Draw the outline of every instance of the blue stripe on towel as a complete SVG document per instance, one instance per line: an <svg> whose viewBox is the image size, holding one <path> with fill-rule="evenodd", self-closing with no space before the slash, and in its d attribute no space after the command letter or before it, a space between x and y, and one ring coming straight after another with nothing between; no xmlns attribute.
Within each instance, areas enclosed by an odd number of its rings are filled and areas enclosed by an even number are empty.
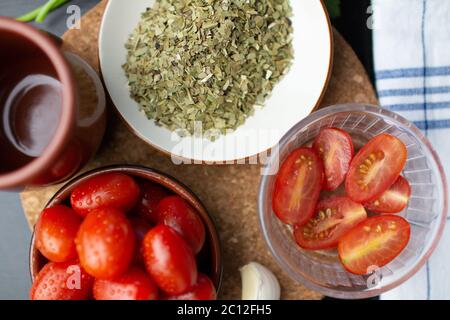
<svg viewBox="0 0 450 320"><path fill-rule="evenodd" d="M424 89L420 87L419 88L397 89L380 90L378 94L380 98L381 97L403 96L407 96L422 95L424 91ZM425 93L428 94L437 94L450 93L450 86L442 86L438 87L429 87L425 89Z"/></svg>
<svg viewBox="0 0 450 320"><path fill-rule="evenodd" d="M389 79L400 78L407 78L420 77L424 76L424 68L404 68L400 69L381 70L376 72L376 76L377 80ZM426 76L430 77L431 76L446 76L450 75L450 66L442 66L440 67L426 67L425 70Z"/></svg>
<svg viewBox="0 0 450 320"><path fill-rule="evenodd" d="M392 111L407 111L420 110L424 109L424 103L422 102L420 103L407 103L401 104L385 105L385 108L389 109ZM441 109L450 108L450 101L443 101L445 102L427 103L427 109Z"/></svg>
<svg viewBox="0 0 450 320"><path fill-rule="evenodd" d="M418 128L423 130L426 129L431 129L429 130L436 129L446 129L450 128L450 119L447 119L443 120L437 120L419 121L415 121L413 122Z"/></svg>

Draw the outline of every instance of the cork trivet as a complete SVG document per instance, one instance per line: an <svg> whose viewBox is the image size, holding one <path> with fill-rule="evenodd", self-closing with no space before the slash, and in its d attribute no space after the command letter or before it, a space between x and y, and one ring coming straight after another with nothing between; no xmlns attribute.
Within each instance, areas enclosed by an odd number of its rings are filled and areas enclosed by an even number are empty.
<svg viewBox="0 0 450 320"><path fill-rule="evenodd" d="M174 165L169 157L157 151L143 142L131 133L115 113L112 106L109 106L110 118L106 136L98 154L83 171L110 164L142 164L166 172L183 182L197 194L216 221L223 248L224 258L224 278L221 299L240 299L241 291L240 267L251 261L257 261L273 270L282 285L282 299L320 299L321 295L293 281L279 267L269 252L258 226L257 209L256 202L261 169L256 165L230 165L226 166L196 165ZM322 102L322 106L346 102L377 103L374 91L363 67L350 47L338 33L334 30L334 67L328 90ZM98 34L102 14L107 3L103 2L82 17L81 30L70 30L63 36L65 46L81 56L98 71ZM60 186L24 191L21 195L22 202L25 213L31 226L35 223L38 215L48 200Z"/></svg>

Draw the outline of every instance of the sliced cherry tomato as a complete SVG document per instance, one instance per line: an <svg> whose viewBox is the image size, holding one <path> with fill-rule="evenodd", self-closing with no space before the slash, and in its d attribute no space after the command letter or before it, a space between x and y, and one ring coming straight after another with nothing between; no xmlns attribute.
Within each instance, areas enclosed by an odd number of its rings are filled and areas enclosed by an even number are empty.
<svg viewBox="0 0 450 320"><path fill-rule="evenodd" d="M141 218L130 218L129 220L132 226L135 233L136 242L135 243L134 263L140 266L144 266L143 249L143 240L148 232L151 228L151 225L145 220Z"/></svg>
<svg viewBox="0 0 450 320"><path fill-rule="evenodd" d="M336 247L340 238L347 232L356 225L367 218L366 211L362 205L353 201L346 197L337 197L320 201L317 207L315 216L302 226L296 226L294 230L294 234L297 244L304 249L315 250L327 249Z"/></svg>
<svg viewBox="0 0 450 320"><path fill-rule="evenodd" d="M64 262L76 258L77 254L75 246L75 238L82 221L81 217L73 210L63 205L57 205L43 211L35 227L36 247L48 260L55 262Z"/></svg>
<svg viewBox="0 0 450 320"><path fill-rule="evenodd" d="M164 225L159 225L150 230L144 239L144 255L146 267L148 272L156 282L159 288L171 295L179 295L188 291L197 281L197 268L195 258L192 250L187 243L176 231L169 227Z"/></svg>
<svg viewBox="0 0 450 320"><path fill-rule="evenodd" d="M403 218L398 216L388 215L370 217L358 225L341 238L339 242L338 249L340 259L346 269L351 273L361 275L370 273L375 268L381 268L390 262L398 256L408 244L410 236L410 224Z"/></svg>
<svg viewBox="0 0 450 320"><path fill-rule="evenodd" d="M102 208L91 212L85 219L81 225L76 238L76 242L77 250L81 264L88 273L97 278L104 279L109 279L120 276L127 270L133 258L135 243L135 235L130 223L122 212L113 208Z"/></svg>
<svg viewBox="0 0 450 320"><path fill-rule="evenodd" d="M93 293L96 300L158 300L158 288L154 282L146 273L135 267L131 267L127 272L119 277L112 280L108 280L96 279L94 283Z"/></svg>
<svg viewBox="0 0 450 320"><path fill-rule="evenodd" d="M32 300L85 300L90 298L94 279L84 271L82 267L77 262L73 262L56 263L50 262L45 265L38 274L34 282L30 291L30 296Z"/></svg>
<svg viewBox="0 0 450 320"><path fill-rule="evenodd" d="M332 191L338 188L342 184L349 169L351 160L352 160L354 153L354 148L352 139L348 133L338 128L325 128L320 131L313 144L315 150L323 161L325 178L324 185L324 189Z"/></svg>
<svg viewBox="0 0 450 320"><path fill-rule="evenodd" d="M170 196L163 199L158 206L157 211L159 218L159 222L172 228L178 232L187 242L191 247L194 253L195 254L199 253L203 246L205 239L205 228L201 219L195 210L182 198L178 196Z"/></svg>
<svg viewBox="0 0 450 320"><path fill-rule="evenodd" d="M141 196L136 206L135 210L139 216L145 219L152 224L156 225L159 221L159 217L157 211L157 207L160 201L171 194L166 188L151 182L147 181L140 182Z"/></svg>
<svg viewBox="0 0 450 320"><path fill-rule="evenodd" d="M71 204L74 210L79 214L84 217L93 210L98 208L111 207L126 212L134 207L140 195L140 191L138 186L134 179L126 175L119 173L107 173L93 177L84 182L74 189L71 195Z"/></svg>
<svg viewBox="0 0 450 320"><path fill-rule="evenodd" d="M399 139L388 134L380 134L369 141L356 155L352 161L346 180L346 191L349 197L353 200L360 203L365 203L375 200L395 182L399 176L405 165L407 157L407 150L405 144Z"/></svg>
<svg viewBox="0 0 450 320"><path fill-rule="evenodd" d="M411 193L411 188L407 180L401 176L399 176L395 183L376 200L365 204L365 207L369 210L379 213L398 213L404 210L408 203Z"/></svg>
<svg viewBox="0 0 450 320"><path fill-rule="evenodd" d="M184 294L177 296L169 296L165 298L168 300L216 300L217 298L216 290L212 282L206 275L199 273L197 282L194 286L190 291Z"/></svg>
<svg viewBox="0 0 450 320"><path fill-rule="evenodd" d="M273 195L273 210L280 220L287 224L296 225L301 225L307 222L313 214L318 200L324 177L322 161L313 149L309 148L299 148L291 153L281 166L276 179Z"/></svg>

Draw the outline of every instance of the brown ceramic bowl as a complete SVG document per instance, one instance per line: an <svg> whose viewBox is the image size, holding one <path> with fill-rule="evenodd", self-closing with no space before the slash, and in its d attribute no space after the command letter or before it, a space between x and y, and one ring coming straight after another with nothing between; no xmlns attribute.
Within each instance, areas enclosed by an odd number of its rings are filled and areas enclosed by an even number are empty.
<svg viewBox="0 0 450 320"><path fill-rule="evenodd" d="M120 172L138 179L152 181L164 187L173 193L180 196L186 200L192 207L196 209L202 220L206 229L206 238L204 246L202 250L197 256L199 270L210 277L218 291L220 290L222 277L222 258L220 242L214 222L197 196L182 183L173 178L155 170L141 166L125 165L119 165L100 168L83 174L75 178L69 182L58 191L48 203L45 207L51 207L58 204L69 204L69 198L73 189L85 181L95 176L110 172ZM34 232L31 241L29 259L29 264L32 282L40 270L47 262L46 258L35 248L35 236Z"/></svg>
<svg viewBox="0 0 450 320"><path fill-rule="evenodd" d="M0 116L4 119L9 112L9 122L3 121L0 125L0 149L2 153L0 164L0 189L13 190L20 190L27 186L39 186L57 183L67 180L82 168L95 153L101 142L105 130L106 122L105 93L100 79L92 67L75 54L64 51L61 47L62 41L26 24L10 18L0 17ZM61 92L60 115L52 118L53 109L47 108L45 113L40 109L34 110L38 104L28 102L29 106L22 109L9 101L16 98L13 93L17 91L29 75L48 76L60 82ZM23 150L22 145L35 145L42 140L42 150L36 153L30 154ZM43 130L50 130L44 124L50 123L55 126L53 136L42 139L41 134ZM28 101L33 99L27 96ZM35 132L37 126L39 133Z"/></svg>

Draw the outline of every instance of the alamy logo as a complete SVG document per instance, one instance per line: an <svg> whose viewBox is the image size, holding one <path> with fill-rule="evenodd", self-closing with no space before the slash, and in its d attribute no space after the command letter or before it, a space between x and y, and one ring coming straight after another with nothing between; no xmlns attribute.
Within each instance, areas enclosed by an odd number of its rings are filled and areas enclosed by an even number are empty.
<svg viewBox="0 0 450 320"><path fill-rule="evenodd" d="M367 287L369 289L375 288L376 287L380 284L382 277L382 273L381 269L377 266L370 266L367 270L367 274L369 274L369 275L366 281Z"/></svg>
<svg viewBox="0 0 450 320"><path fill-rule="evenodd" d="M71 290L80 290L81 288L81 270L79 266L77 265L72 265L67 268L66 273L70 275L69 276L66 281L66 287Z"/></svg>
<svg viewBox="0 0 450 320"><path fill-rule="evenodd" d="M68 5L66 12L68 16L66 23L66 25L68 29L77 29L77 30L81 29L81 8L77 5L70 5L69 7Z"/></svg>

